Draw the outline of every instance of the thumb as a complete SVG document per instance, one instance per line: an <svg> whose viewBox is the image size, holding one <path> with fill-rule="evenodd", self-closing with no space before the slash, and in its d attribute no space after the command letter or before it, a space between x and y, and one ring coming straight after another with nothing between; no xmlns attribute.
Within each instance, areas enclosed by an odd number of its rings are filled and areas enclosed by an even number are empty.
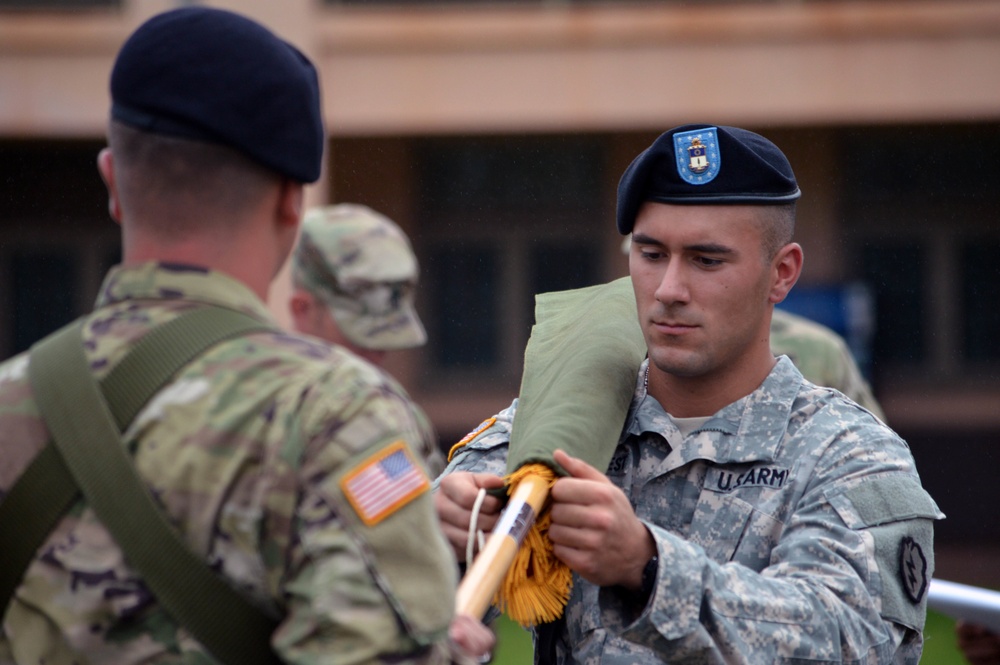
<svg viewBox="0 0 1000 665"><path fill-rule="evenodd" d="M605 474L595 468L580 458L574 457L560 449L556 449L553 454L553 460L567 471L571 476L575 478L608 482Z"/></svg>
<svg viewBox="0 0 1000 665"><path fill-rule="evenodd" d="M476 487L489 490L503 488L506 484L503 478L494 474L488 473L477 473L473 475L472 479Z"/></svg>

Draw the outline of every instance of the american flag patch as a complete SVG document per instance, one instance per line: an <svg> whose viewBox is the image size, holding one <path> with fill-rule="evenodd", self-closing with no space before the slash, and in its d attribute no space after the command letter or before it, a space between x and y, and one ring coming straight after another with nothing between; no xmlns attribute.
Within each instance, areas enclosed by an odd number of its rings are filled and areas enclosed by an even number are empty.
<svg viewBox="0 0 1000 665"><path fill-rule="evenodd" d="M496 421L496 417L491 417L481 423L473 430L468 433L455 444L451 448L446 459L450 462L455 453L462 447L468 443L485 430L492 426Z"/></svg>
<svg viewBox="0 0 1000 665"><path fill-rule="evenodd" d="M365 524L371 527L431 487L424 470L414 460L404 441L397 441L368 459L346 475L341 482L342 490Z"/></svg>

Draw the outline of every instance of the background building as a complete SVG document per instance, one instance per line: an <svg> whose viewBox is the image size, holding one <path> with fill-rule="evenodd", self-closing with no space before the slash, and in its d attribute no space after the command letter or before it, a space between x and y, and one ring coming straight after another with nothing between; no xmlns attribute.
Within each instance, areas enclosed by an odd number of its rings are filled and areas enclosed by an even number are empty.
<svg viewBox="0 0 1000 665"><path fill-rule="evenodd" d="M669 127L689 121L741 125L764 133L787 151L803 188L798 235L808 257L800 288L810 301L846 308L832 313L855 337L889 421L910 443L926 485L949 517L938 529L938 576L1000 588L1000 531L995 484L1000 428L1000 122L1000 3L990 0L780 0L602 1L542 0L421 2L417 0L232 0L209 3L253 15L308 52L320 66L330 140L325 179L308 193L313 202L359 201L391 216L410 234L422 264L419 307L431 340L425 349L399 354L390 368L431 415L446 446L505 404L517 391L523 345L530 330L534 293L601 282L627 272L613 220L616 181L633 156ZM104 270L119 258L118 240L94 164L103 140L109 67L121 42L145 17L180 3L148 0L0 0L0 357L8 357L91 305ZM271 304L284 321L284 285L279 280Z"/></svg>

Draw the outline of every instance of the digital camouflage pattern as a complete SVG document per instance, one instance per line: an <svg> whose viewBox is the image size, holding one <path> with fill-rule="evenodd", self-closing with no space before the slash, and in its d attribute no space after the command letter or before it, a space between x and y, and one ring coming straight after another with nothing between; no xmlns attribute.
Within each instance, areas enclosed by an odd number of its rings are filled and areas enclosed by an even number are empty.
<svg viewBox="0 0 1000 665"><path fill-rule="evenodd" d="M943 516L921 485L907 444L886 426L837 392L805 381L789 359L781 357L764 383L753 393L722 409L684 437L656 400L645 393L643 363L625 426L606 475L625 492L655 539L659 560L656 587L644 608L627 591L613 587L600 588L576 576L556 645L556 662L561 664L722 663L825 662L864 665L919 662L926 609L926 589L933 572L932 524ZM456 451L446 471L505 472L507 446L517 401L471 441Z"/></svg>
<svg viewBox="0 0 1000 665"><path fill-rule="evenodd" d="M188 544L255 601L285 617L270 640L279 656L289 663L442 663L450 659L445 635L453 613L456 578L454 557L440 533L428 490L367 527L346 497L340 481L400 440L413 449L432 444L428 423L394 381L346 351L276 330L254 333L218 344L183 370L177 379L155 396L124 434L139 472ZM159 606L123 560L122 553L90 509L81 502L65 517L41 549L4 618L0 644L0 662L39 665L214 662ZM101 377L152 327L204 302L229 307L271 322L266 306L246 287L224 275L192 267L146 264L110 272L85 330L86 349L96 376ZM27 377L28 355L21 355L0 364L0 492L6 492L46 441L47 433L33 401Z"/></svg>
<svg viewBox="0 0 1000 665"><path fill-rule="evenodd" d="M364 349L391 350L418 347L426 342L426 333L414 307L413 299L418 277L418 263L405 233L391 220L365 206L346 203L310 209L304 216L300 238L292 259L292 278L295 285L309 292L326 304L339 329L353 343Z"/></svg>
<svg viewBox="0 0 1000 665"><path fill-rule="evenodd" d="M770 331L770 347L775 356L787 354L806 379L818 385L834 388L872 412L881 419L885 420L883 412L843 338L834 331L809 319L775 308L773 313Z"/></svg>

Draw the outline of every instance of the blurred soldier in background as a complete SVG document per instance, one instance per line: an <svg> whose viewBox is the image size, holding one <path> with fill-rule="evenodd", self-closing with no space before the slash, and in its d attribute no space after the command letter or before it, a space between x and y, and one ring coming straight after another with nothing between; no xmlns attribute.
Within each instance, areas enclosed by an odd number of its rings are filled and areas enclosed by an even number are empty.
<svg viewBox="0 0 1000 665"><path fill-rule="evenodd" d="M1000 665L1000 635L985 627L974 623L963 621L957 621L956 626L957 645L971 665Z"/></svg>
<svg viewBox="0 0 1000 665"><path fill-rule="evenodd" d="M294 330L344 347L373 364L382 368L388 351L420 347L427 341L426 333L414 307L414 293L418 279L418 262L407 236L392 220L363 205L345 203L310 209L304 217L300 238L293 255L292 274L293 289L289 303ZM419 449L433 477L444 469L445 461L439 446L431 444Z"/></svg>
<svg viewBox="0 0 1000 665"><path fill-rule="evenodd" d="M303 221L300 240L293 256L292 277L294 290L290 300L291 315L296 330L345 347L375 365L382 366L388 351L422 346L428 337L412 303L418 276L418 263L407 236L393 221L363 205L346 203L308 210Z"/></svg>

